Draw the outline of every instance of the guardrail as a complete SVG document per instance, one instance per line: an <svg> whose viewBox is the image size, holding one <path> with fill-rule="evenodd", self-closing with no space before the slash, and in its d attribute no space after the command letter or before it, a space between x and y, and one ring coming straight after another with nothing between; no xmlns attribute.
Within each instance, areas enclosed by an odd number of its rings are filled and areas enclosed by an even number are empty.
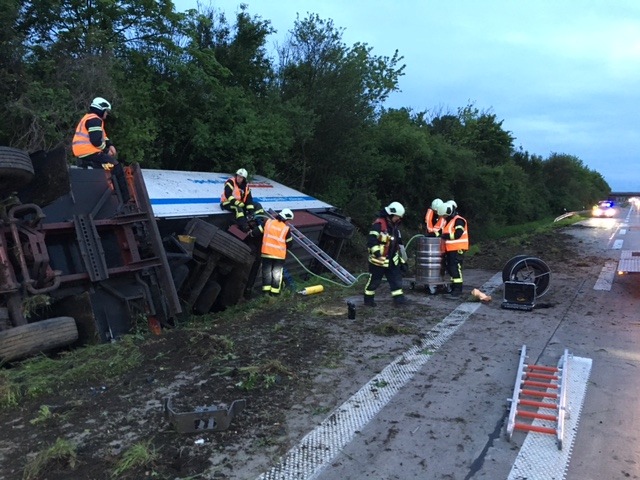
<svg viewBox="0 0 640 480"><path fill-rule="evenodd" d="M554 219L554 223L570 217L574 215L578 215L583 213L587 213L590 211L588 210L585 210L581 211L576 211L568 212Z"/></svg>

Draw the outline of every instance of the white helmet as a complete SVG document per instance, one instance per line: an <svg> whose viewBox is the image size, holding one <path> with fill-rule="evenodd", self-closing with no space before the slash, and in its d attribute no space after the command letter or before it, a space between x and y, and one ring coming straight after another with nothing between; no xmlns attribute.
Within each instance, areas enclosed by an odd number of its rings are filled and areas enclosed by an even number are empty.
<svg viewBox="0 0 640 480"><path fill-rule="evenodd" d="M437 211L438 215L443 216L449 216L456 210L457 206L456 202L452 200L445 202L440 206L439 206Z"/></svg>
<svg viewBox="0 0 640 480"><path fill-rule="evenodd" d="M447 216L451 214L452 210L451 206L448 202L444 202L440 205L439 205L436 211L439 216Z"/></svg>
<svg viewBox="0 0 640 480"><path fill-rule="evenodd" d="M430 208L435 211L437 211L438 207L444 203L440 198L437 198L432 201L431 206Z"/></svg>
<svg viewBox="0 0 640 480"><path fill-rule="evenodd" d="M95 98L94 98L90 106L99 110L103 111L108 110L106 111L111 111L111 104L105 99L101 97L97 97Z"/></svg>
<svg viewBox="0 0 640 480"><path fill-rule="evenodd" d="M248 177L248 173L246 169L242 168L241 168L237 170L236 175L242 176L242 177L246 179Z"/></svg>
<svg viewBox="0 0 640 480"><path fill-rule="evenodd" d="M294 217L294 215L292 211L288 208L285 208L280 211L279 216L284 220L292 220Z"/></svg>
<svg viewBox="0 0 640 480"><path fill-rule="evenodd" d="M385 208L386 213L389 215L396 215L401 218L405 215L405 210L402 204L398 202L392 202L386 207Z"/></svg>

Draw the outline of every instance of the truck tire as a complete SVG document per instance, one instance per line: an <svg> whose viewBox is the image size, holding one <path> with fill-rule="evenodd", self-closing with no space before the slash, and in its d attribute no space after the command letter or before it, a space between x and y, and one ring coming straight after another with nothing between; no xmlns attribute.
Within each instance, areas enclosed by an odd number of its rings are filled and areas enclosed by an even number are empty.
<svg viewBox="0 0 640 480"><path fill-rule="evenodd" d="M248 265L253 263L254 257L250 247L236 237L221 230L219 230L213 237L209 245L212 250L230 259L243 265Z"/></svg>
<svg viewBox="0 0 640 480"><path fill-rule="evenodd" d="M194 313L201 315L209 313L219 295L222 288L220 284L210 279L205 286L194 304L193 309Z"/></svg>
<svg viewBox="0 0 640 480"><path fill-rule="evenodd" d="M195 218L188 223L185 229L185 233L195 237L196 246L204 249L208 248L235 262L243 264L249 264L253 262L253 255L250 247L239 239L214 225L197 218Z"/></svg>
<svg viewBox="0 0 640 480"><path fill-rule="evenodd" d="M335 213L325 212L321 213L315 213L313 214L327 221L327 223L324 228L324 234L335 238L346 239L350 239L355 231L355 227L348 218Z"/></svg>
<svg viewBox="0 0 640 480"><path fill-rule="evenodd" d="M222 287L216 301L214 310L224 310L227 308L237 304L243 297L249 278L250 273L252 269L253 264L241 264L236 266L233 270L222 279L218 280Z"/></svg>
<svg viewBox="0 0 640 480"><path fill-rule="evenodd" d="M78 340L78 332L75 320L71 317L57 317L20 326L0 332L0 361L5 362L23 358L37 353L70 345Z"/></svg>
<svg viewBox="0 0 640 480"><path fill-rule="evenodd" d="M34 169L29 155L24 151L10 147L0 146L0 195L12 192L17 190L31 181L34 175Z"/></svg>

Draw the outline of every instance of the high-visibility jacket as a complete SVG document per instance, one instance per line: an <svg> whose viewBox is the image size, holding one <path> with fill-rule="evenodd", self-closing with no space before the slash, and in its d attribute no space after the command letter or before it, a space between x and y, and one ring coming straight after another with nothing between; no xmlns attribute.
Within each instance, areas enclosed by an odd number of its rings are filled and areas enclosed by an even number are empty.
<svg viewBox="0 0 640 480"><path fill-rule="evenodd" d="M101 128L102 134L102 141L100 146L96 146L91 143L88 130L86 125L88 120L94 119L98 119L102 120L96 113L86 113L78 124L72 141L72 149L74 156L82 158L92 154L102 152L106 145L108 137L104 128L104 121Z"/></svg>
<svg viewBox="0 0 640 480"><path fill-rule="evenodd" d="M436 212L432 208L428 208L425 217L426 234L434 234L443 228L446 223L446 219L442 216L438 216Z"/></svg>
<svg viewBox="0 0 640 480"><path fill-rule="evenodd" d="M291 239L289 236L289 226L283 221L274 219L270 219L265 222L261 251L262 256L280 259L285 259L287 251L287 244Z"/></svg>
<svg viewBox="0 0 640 480"><path fill-rule="evenodd" d="M402 261L399 247L402 243L401 234L399 230L396 226L389 222L387 218L380 217L375 220L370 230L367 243L369 254L369 262L375 265L385 267L390 267L390 258L394 265L399 265Z"/></svg>
<svg viewBox="0 0 640 480"><path fill-rule="evenodd" d="M456 214L456 215L450 218L443 229L443 234L442 239L444 240L446 252L462 250L465 251L469 249L469 240L467 222L462 216Z"/></svg>
<svg viewBox="0 0 640 480"><path fill-rule="evenodd" d="M247 203L247 201L250 197L250 190L249 186L245 182L245 187L244 192L237 183L235 177L230 177L225 183L221 197L221 203L225 204L233 200L237 202ZM232 191L231 195L227 196L227 185L232 185Z"/></svg>

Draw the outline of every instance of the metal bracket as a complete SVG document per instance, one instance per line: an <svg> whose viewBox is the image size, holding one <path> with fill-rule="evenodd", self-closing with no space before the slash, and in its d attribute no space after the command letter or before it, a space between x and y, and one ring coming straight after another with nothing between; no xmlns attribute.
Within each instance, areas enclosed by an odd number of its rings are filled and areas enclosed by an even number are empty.
<svg viewBox="0 0 640 480"><path fill-rule="evenodd" d="M173 410L170 397L163 397L164 414L171 422L179 433L188 433L204 431L220 431L228 429L232 419L244 409L246 405L246 400L242 399L233 401L228 409L212 407L197 407L194 412L190 412L178 413Z"/></svg>

